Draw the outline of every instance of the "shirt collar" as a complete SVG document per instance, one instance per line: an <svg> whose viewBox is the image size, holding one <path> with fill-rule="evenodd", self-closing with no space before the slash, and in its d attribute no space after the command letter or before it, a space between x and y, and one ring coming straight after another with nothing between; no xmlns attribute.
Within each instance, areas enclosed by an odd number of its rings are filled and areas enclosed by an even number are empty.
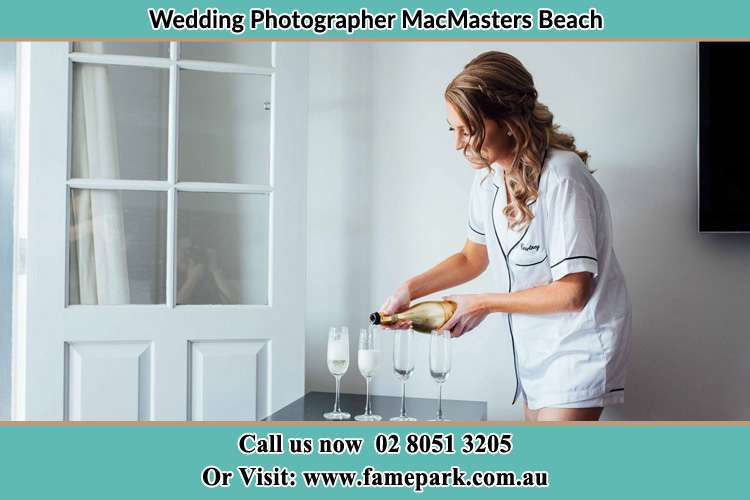
<svg viewBox="0 0 750 500"><path fill-rule="evenodd" d="M504 190L505 185L504 182L504 170L499 164L495 163L490 166L491 172L492 180L496 187Z"/></svg>

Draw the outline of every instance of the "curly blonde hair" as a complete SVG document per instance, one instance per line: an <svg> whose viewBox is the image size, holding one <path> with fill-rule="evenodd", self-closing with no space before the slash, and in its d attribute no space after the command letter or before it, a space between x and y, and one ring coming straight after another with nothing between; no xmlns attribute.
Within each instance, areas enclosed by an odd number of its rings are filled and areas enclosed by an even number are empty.
<svg viewBox="0 0 750 500"><path fill-rule="evenodd" d="M490 51L481 54L469 62L447 87L444 94L446 100L453 105L471 136L463 150L467 158L484 162L489 169L488 160L482 156L481 151L485 136L484 119L508 125L514 140L514 158L512 166L506 173L511 201L502 211L512 230L526 228L534 216L527 205L538 198L539 181L546 152L550 147L575 152L585 164L590 156L587 152L578 150L573 136L559 131L559 126L553 122L553 116L548 107L537 100L538 94L531 75L518 59L509 54L495 51Z"/></svg>

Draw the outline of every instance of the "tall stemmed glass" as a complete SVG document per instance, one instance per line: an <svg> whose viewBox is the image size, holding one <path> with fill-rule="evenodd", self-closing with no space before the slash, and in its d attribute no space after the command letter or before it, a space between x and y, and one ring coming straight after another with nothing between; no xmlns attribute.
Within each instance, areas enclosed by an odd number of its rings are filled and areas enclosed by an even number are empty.
<svg viewBox="0 0 750 500"><path fill-rule="evenodd" d="M430 421L449 421L443 417L442 408L442 387L451 371L451 363L450 342L451 338L450 331L433 331L430 336L430 349L429 353L430 373L432 377L438 385L439 391L438 408L436 418Z"/></svg>
<svg viewBox="0 0 750 500"><path fill-rule="evenodd" d="M336 392L333 412L328 412L323 415L325 419L332 420L345 420L351 417L349 413L341 411L340 404L340 380L342 375L347 371L349 364L349 342L348 327L342 327L338 328L332 327L329 330L327 350L327 363L329 371L335 378L336 382Z"/></svg>
<svg viewBox="0 0 750 500"><path fill-rule="evenodd" d="M358 367L361 374L366 379L366 406L363 414L353 417L358 421L380 421L383 417L372 413L370 394L369 388L371 379L375 374L379 365L380 352L374 327L360 330L358 356Z"/></svg>
<svg viewBox="0 0 750 500"><path fill-rule="evenodd" d="M413 330L396 329L394 331L393 364L394 372L401 381L402 385L401 408L399 416L391 417L390 421L415 421L417 418L406 416L405 402L406 394L405 390L407 381L410 377L414 369L413 340Z"/></svg>

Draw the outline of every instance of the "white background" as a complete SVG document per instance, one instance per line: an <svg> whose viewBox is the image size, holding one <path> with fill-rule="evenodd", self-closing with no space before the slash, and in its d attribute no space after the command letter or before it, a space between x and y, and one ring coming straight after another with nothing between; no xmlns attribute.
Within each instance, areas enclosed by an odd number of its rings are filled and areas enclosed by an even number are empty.
<svg viewBox="0 0 750 500"><path fill-rule="evenodd" d="M580 147L589 150L595 175L609 197L614 219L616 252L622 264L633 304L634 338L625 405L607 410L607 419L750 419L750 329L747 325L750 285L750 235L700 235L697 230L697 57L694 43L315 43L311 44L309 104L308 228L307 390L334 390L324 362L327 326L342 324L350 326L354 362L358 328L366 325L367 317L401 281L460 249L465 239L468 188L473 175L458 152L453 151L445 120L443 88L468 60L486 49L503 50L517 56L534 75L541 101L549 105L558 123L575 135ZM506 323L497 315L454 343L454 371L446 386L448 398L487 400L490 420L520 419L521 405L510 406L515 383ZM427 372L427 343L420 337L418 364L407 391L412 396L435 397L436 389ZM390 335L386 334L384 348L385 368L373 384L375 393L399 395L400 387L390 371ZM344 391L364 392L364 383L353 362L343 381ZM487 274L459 289L465 292L493 291L493 282Z"/></svg>

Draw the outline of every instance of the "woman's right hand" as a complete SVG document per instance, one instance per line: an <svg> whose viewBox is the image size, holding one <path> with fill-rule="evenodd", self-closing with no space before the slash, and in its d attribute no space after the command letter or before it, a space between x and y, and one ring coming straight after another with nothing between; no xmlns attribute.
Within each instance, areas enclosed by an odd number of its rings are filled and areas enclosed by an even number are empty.
<svg viewBox="0 0 750 500"><path fill-rule="evenodd" d="M409 307L411 300L410 294L407 286L405 284L398 287L380 308L380 312L387 315L391 315L403 311ZM390 329L407 329L411 327L411 321L399 321L390 325L382 325L383 328Z"/></svg>

